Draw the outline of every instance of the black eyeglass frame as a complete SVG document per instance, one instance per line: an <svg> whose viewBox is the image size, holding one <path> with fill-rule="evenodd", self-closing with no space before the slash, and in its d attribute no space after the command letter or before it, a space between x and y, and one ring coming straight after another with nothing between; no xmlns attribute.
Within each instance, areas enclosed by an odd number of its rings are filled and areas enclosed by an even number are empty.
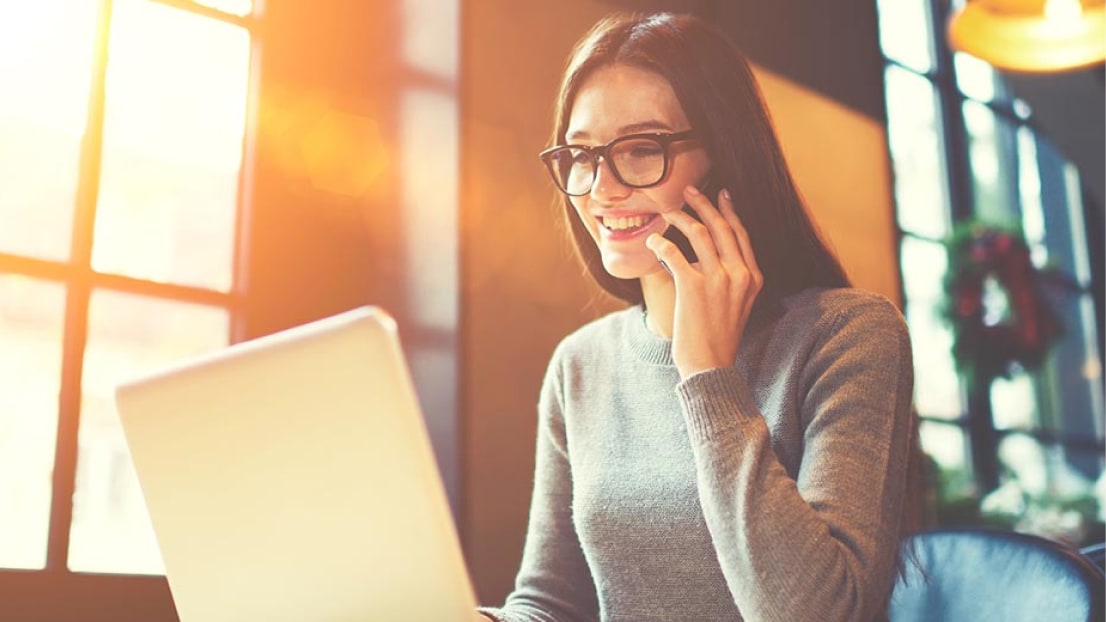
<svg viewBox="0 0 1106 622"><path fill-rule="evenodd" d="M673 143L695 139L695 130L689 130L673 133L662 132L629 134L615 138L605 145L591 146L574 144L553 146L538 154L558 190L569 196L583 196L590 193L598 173L600 157L607 162L609 170L620 184L633 188L648 188L660 184L667 176L670 160L669 148ZM650 139L661 145L663 157L663 169L657 180L647 184L632 184L623 179L616 166L606 155L615 146L623 141ZM587 191L575 194L562 187L555 172L552 157L555 153L567 149L579 149L590 158L593 168L592 179Z"/></svg>

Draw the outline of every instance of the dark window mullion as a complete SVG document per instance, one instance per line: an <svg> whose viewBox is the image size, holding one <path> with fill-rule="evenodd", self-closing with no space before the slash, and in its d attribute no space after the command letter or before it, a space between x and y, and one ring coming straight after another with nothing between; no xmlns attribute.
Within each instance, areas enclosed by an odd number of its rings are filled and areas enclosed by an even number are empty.
<svg viewBox="0 0 1106 622"><path fill-rule="evenodd" d="M245 127L242 139L242 154L237 180L235 227L231 293L233 305L230 310L228 343L242 342L248 338L245 306L244 302L249 285L247 275L250 262L250 247L248 241L252 225L251 218L258 146L261 84L262 45L257 36L256 30L250 30L250 53L247 89Z"/></svg>
<svg viewBox="0 0 1106 622"><path fill-rule="evenodd" d="M18 274L34 278L56 281L67 283L76 277L76 273L71 264L67 263L26 256L14 255L0 252L0 273Z"/></svg>
<svg viewBox="0 0 1106 622"><path fill-rule="evenodd" d="M967 415L962 415L956 418L946 418L937 416L922 414L918 414L918 420L932 422L961 427L967 431L969 421Z"/></svg>
<svg viewBox="0 0 1106 622"><path fill-rule="evenodd" d="M883 60L885 64L885 71L887 66L892 66L912 73L928 79L931 81L936 81L936 70L932 69L928 71L921 71L896 59L884 55Z"/></svg>
<svg viewBox="0 0 1106 622"><path fill-rule="evenodd" d="M1003 118L996 115L995 121L998 149L997 156L1000 160L1000 170L1009 170L1009 176L1000 176L1000 184L1005 182L1008 186L1003 190L1016 211L1015 217L1017 226L1022 229L1024 225L1025 211L1020 188L1022 173L1020 164L1023 156L1018 144L1018 131L1026 124L1020 119L1012 120ZM996 110L992 107L992 113Z"/></svg>
<svg viewBox="0 0 1106 622"><path fill-rule="evenodd" d="M942 239L927 235L905 230L900 227L899 229L902 239L908 238L925 243L942 245L946 242Z"/></svg>
<svg viewBox="0 0 1106 622"><path fill-rule="evenodd" d="M47 571L63 572L67 564L77 461L83 359L87 335L89 302L92 288L91 254L101 165L107 68L112 9L112 0L100 0L96 39L92 53L92 68L88 99L88 113L82 142L70 258L73 277L67 284L67 289L58 420L47 558Z"/></svg>
<svg viewBox="0 0 1106 622"><path fill-rule="evenodd" d="M1106 440L1085 434L1075 433L1070 433L1066 430L1053 427L1036 426L1027 429L1017 428L996 429L995 433L998 438L1018 434L1030 437L1045 445L1086 450L1096 450L1100 452L1106 449ZM960 428L967 434L971 433L970 419L966 415L959 418L951 419L922 414L918 414L918 419L925 422Z"/></svg>
<svg viewBox="0 0 1106 622"><path fill-rule="evenodd" d="M96 272L73 264L0 253L0 273L18 274L38 279L58 282L63 284L86 283L89 290L102 289L183 302L226 308L233 313L240 309L240 296L234 292L224 292L192 286L146 280L122 275Z"/></svg>
<svg viewBox="0 0 1106 622"><path fill-rule="evenodd" d="M939 42L936 46L936 85L939 96L943 138L945 142L946 168L950 188L949 197L953 225L970 220L974 214L974 192L966 124L963 114L963 98L957 86L952 50ZM976 481L983 495L997 487L999 474L997 450L998 437L994 425L988 385L981 382L978 386L967 388L968 426L972 462ZM947 24L949 8L947 3L935 0L930 3L934 24Z"/></svg>
<svg viewBox="0 0 1106 622"><path fill-rule="evenodd" d="M938 93L942 137L944 142L949 190L949 199L953 224L971 219L974 209L974 194L967 133L962 107L964 98L959 92L956 80L952 51L939 42L936 46L936 69L932 77ZM947 23L948 15L943 3L937 0L930 2L934 23L941 24Z"/></svg>
<svg viewBox="0 0 1106 622"><path fill-rule="evenodd" d="M191 0L150 0L150 1L206 17L243 27L249 30L254 30L256 19L253 14L241 16L225 12L218 9L196 3ZM256 11L257 0L254 3Z"/></svg>
<svg viewBox="0 0 1106 622"><path fill-rule="evenodd" d="M93 289L110 290L168 300L214 306L225 308L232 312L240 306L237 302L237 296L231 293L195 287L146 280L122 275L93 272L88 280Z"/></svg>

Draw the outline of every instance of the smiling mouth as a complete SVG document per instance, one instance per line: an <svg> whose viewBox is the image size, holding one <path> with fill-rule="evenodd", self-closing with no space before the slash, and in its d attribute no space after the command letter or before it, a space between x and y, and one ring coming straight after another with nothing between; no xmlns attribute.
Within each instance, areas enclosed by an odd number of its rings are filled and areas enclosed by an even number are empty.
<svg viewBox="0 0 1106 622"><path fill-rule="evenodd" d="M622 233L622 234L633 233L644 228L654 220L658 216L654 215L640 215L642 216L618 217L604 217L600 219L602 226L611 232Z"/></svg>

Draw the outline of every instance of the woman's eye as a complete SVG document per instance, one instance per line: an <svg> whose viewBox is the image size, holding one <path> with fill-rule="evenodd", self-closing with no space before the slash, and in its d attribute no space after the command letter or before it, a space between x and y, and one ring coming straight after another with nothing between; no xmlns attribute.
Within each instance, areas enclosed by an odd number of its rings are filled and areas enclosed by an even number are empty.
<svg viewBox="0 0 1106 622"><path fill-rule="evenodd" d="M662 153L659 145L649 144L633 145L628 152L630 157L635 158L651 158L656 157Z"/></svg>

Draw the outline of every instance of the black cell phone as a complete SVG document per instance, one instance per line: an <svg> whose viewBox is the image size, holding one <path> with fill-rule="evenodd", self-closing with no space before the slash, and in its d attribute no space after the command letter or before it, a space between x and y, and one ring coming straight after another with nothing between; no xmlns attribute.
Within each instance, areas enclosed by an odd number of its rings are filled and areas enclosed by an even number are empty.
<svg viewBox="0 0 1106 622"><path fill-rule="evenodd" d="M669 226L663 234L664 237L674 243L681 251L689 263L696 263L698 259L688 238L675 226ZM717 202L721 186L713 176L709 176L700 187L701 192L713 203ZM685 203L682 210L701 222L700 218L690 206Z"/></svg>

